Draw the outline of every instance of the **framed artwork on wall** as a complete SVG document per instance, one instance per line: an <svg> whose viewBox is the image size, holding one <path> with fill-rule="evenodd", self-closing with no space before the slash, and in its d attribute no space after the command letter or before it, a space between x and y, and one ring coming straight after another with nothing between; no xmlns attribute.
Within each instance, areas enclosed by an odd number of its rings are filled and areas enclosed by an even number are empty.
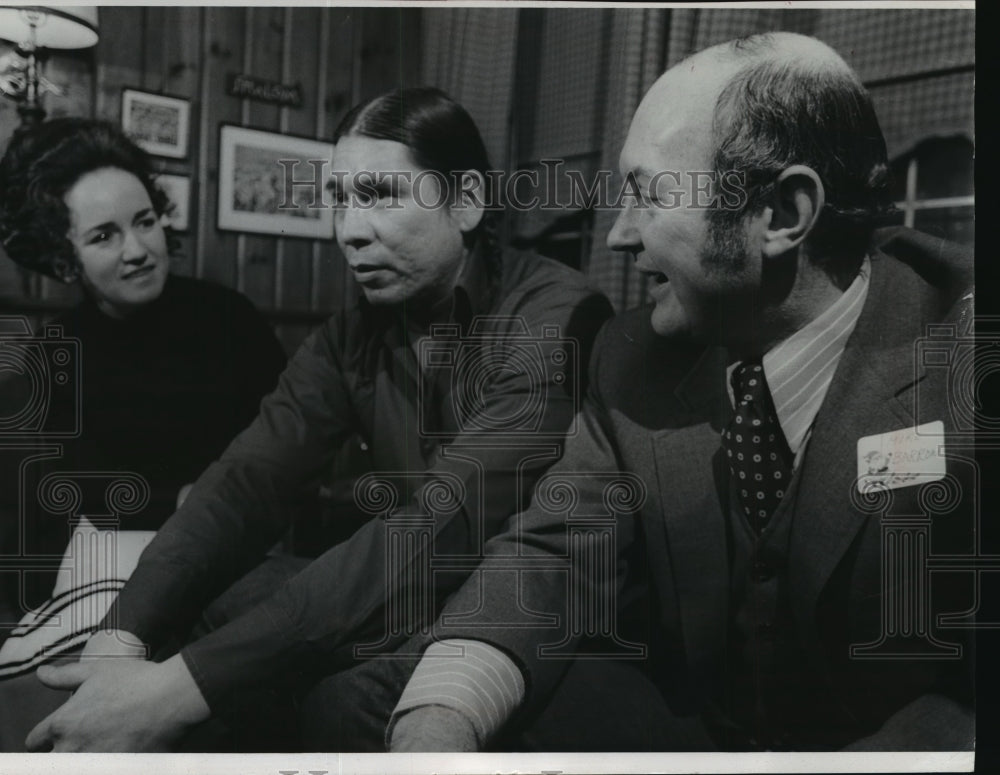
<svg viewBox="0 0 1000 775"><path fill-rule="evenodd" d="M218 201L218 228L225 230L317 239L333 238L334 210L324 204L324 181L333 150L333 144L314 139L226 124L220 127Z"/></svg>
<svg viewBox="0 0 1000 775"><path fill-rule="evenodd" d="M138 145L151 154L169 158L186 158L188 150L190 111L190 102L185 99L128 88L122 89L121 119L122 128Z"/></svg>

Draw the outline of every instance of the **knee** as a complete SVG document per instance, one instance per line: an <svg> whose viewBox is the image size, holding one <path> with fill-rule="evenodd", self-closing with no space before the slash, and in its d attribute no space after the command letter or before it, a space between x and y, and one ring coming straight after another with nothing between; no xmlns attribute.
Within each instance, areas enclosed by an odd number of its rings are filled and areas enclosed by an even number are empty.
<svg viewBox="0 0 1000 775"><path fill-rule="evenodd" d="M393 660L372 660L351 669L325 677L305 693L299 708L299 718L302 740L306 750L330 752L385 752L385 728L412 669Z"/></svg>

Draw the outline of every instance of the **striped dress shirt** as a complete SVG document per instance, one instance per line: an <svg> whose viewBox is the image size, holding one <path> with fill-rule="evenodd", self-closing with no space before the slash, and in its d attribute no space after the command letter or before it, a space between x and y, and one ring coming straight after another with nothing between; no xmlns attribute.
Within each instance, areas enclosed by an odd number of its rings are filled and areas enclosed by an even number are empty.
<svg viewBox="0 0 1000 775"><path fill-rule="evenodd" d="M849 288L822 314L767 352L762 359L763 371L775 407L778 420L794 458L795 468L800 463L813 423L827 392L847 341L857 322L867 296L870 273L870 261L866 256L857 276ZM734 362L728 367L726 384L732 402L733 397L729 378L739 362Z"/></svg>

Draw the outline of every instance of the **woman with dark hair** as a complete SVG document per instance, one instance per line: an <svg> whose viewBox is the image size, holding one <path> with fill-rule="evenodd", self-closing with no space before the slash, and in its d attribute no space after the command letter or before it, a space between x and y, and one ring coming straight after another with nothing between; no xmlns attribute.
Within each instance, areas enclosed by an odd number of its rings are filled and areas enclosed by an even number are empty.
<svg viewBox="0 0 1000 775"><path fill-rule="evenodd" d="M175 746L196 725L214 715L235 724L243 750L288 750L297 744L289 693L318 683L323 676L357 666L355 644L380 644L389 652L432 619L437 603L463 574L421 575L433 555L478 555L479 545L525 503L538 476L550 465L578 407L585 360L596 331L612 313L610 305L579 273L552 261L499 249L483 191L490 165L477 129L464 109L437 89L405 89L384 94L352 110L336 131L333 162L336 238L360 293L304 341L254 422L198 480L182 507L160 530L118 597L116 635L92 637L83 654L128 651L122 644L140 642L155 654L193 612L204 612L209 629L164 661L108 660L40 671L43 682L76 693L27 737L32 750L133 750ZM330 521L352 526L347 538L326 540L323 552L303 569L266 554L289 524L301 496L332 471L341 477L335 491L346 495ZM314 751L368 745L338 721L349 705L330 706L320 684L304 745ZM382 730L366 729L380 745ZM405 594L407 613L395 608ZM270 693L247 698L250 690Z"/></svg>
<svg viewBox="0 0 1000 775"><path fill-rule="evenodd" d="M148 156L111 123L80 118L59 118L16 134L0 162L0 242L9 257L20 265L83 289L83 302L52 322L71 343L68 390L51 390L45 421L34 436L44 452L25 465L24 488L5 486L0 536L3 546L23 546L28 555L61 555L68 537L90 527L76 515L113 516L123 531L155 531L177 507L185 489L254 416L261 397L274 387L286 358L268 323L241 294L207 282L170 275L170 248L175 241L165 224L169 199L156 185ZM92 615L84 622L74 612L71 630L33 626L26 619L10 636L0 657L0 678L27 673L47 657L81 644L98 622ZM5 582L0 598L44 607L45 614L68 613L58 605L80 604L80 579L96 585L101 568L81 569L78 558L70 574L68 553L62 572L28 573ZM0 385L1 417L16 417L22 403L39 397L17 392L27 374L13 374ZM46 485L56 475L79 494L71 510L57 514L47 510ZM135 501L110 515L111 492L124 483ZM117 573L103 581L121 586L125 560L119 556ZM80 429L69 437L47 436L46 430ZM16 473L4 471L4 484L19 484ZM119 533L121 547L134 534ZM65 588L71 574L75 585Z"/></svg>
<svg viewBox="0 0 1000 775"><path fill-rule="evenodd" d="M286 358L268 323L241 294L211 283L169 274L170 250L178 246L165 218L171 206L165 193L156 186L148 156L111 123L80 118L59 118L15 135L0 163L0 242L9 257L22 266L83 288L83 302L52 322L66 336L81 339L81 446L88 452L78 457L88 468L137 471L148 478L155 521L162 521L171 511L182 485L190 482L253 417L261 397L274 386ZM49 412L74 411L74 406L51 406Z"/></svg>

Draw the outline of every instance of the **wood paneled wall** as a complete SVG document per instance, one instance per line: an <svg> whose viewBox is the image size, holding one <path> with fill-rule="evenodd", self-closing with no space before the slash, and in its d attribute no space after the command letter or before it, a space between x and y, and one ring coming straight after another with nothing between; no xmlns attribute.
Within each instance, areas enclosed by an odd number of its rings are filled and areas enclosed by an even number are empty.
<svg viewBox="0 0 1000 775"><path fill-rule="evenodd" d="M191 177L190 229L181 235L182 249L176 260L175 272L212 279L238 289L272 317L287 348L295 348L306 332L353 291L334 242L221 232L216 228L219 125L225 122L325 139L351 105L388 89L420 82L420 9L405 8L198 7L101 7L100 41L92 51L52 53L44 68L47 77L65 90L65 96L46 95L45 104L49 116L84 115L119 121L121 89L127 86L191 99L191 132L187 159L157 161L163 172ZM285 108L226 95L226 76L231 73L246 73L270 80L301 84L304 98L301 108ZM3 296L25 295L40 309L65 307L73 293L53 282L19 277L9 265L0 274ZM0 141L4 147L18 120L8 100L0 100Z"/></svg>

